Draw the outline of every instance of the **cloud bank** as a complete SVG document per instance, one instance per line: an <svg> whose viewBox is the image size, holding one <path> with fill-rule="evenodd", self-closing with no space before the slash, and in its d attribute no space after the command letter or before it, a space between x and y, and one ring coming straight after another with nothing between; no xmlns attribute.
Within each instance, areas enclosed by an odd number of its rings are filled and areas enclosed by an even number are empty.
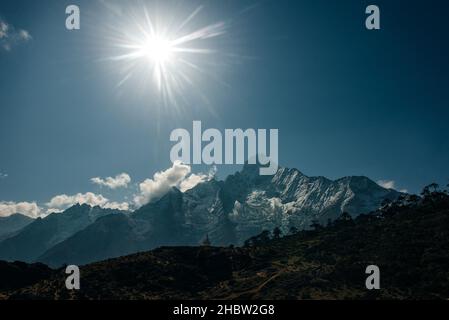
<svg viewBox="0 0 449 320"><path fill-rule="evenodd" d="M47 216L52 213L59 213L76 204L87 204L91 206L99 206L106 209L115 209L127 211L131 208L127 202L118 202L112 201L100 194L95 194L91 192L83 193L79 193L75 195L67 195L63 194L53 197L49 202L45 204L46 208L40 206L35 202L24 202L0 201L0 217L6 217L18 213L34 218Z"/></svg>
<svg viewBox="0 0 449 320"><path fill-rule="evenodd" d="M99 206L103 208L115 209L124 210L129 210L129 203L125 202L120 203L112 201L100 194L96 194L91 192L83 193L79 193L75 195L68 195L64 194L58 195L52 198L46 205L49 209L48 208L48 212L60 212L76 204L87 204L91 206Z"/></svg>
<svg viewBox="0 0 449 320"><path fill-rule="evenodd" d="M60 194L53 197L44 205L40 206L35 202L24 202L0 201L0 217L5 217L16 213L20 213L33 218L43 217L53 213L59 213L76 204L86 204L92 206L98 206L102 208L129 211L131 207L130 203L112 201L103 195L90 192L73 194L72 195ZM152 179L147 179L140 183L138 192L134 196L134 206L139 207L166 194L173 187L177 187L183 192L193 188L200 183L211 180L215 176L216 170L214 166L208 174L201 173L197 174L191 173L191 167L178 161L169 168L154 174ZM114 177L109 177L103 178L97 177L90 179L92 183L112 189L123 187L127 187L131 182L131 178L127 173L122 173ZM0 174L0 178L8 176Z"/></svg>
<svg viewBox="0 0 449 320"><path fill-rule="evenodd" d="M127 188L129 183L131 182L131 177L126 173L122 173L113 177L108 177L104 179L97 177L91 178L91 182L98 185L107 187L111 189L121 188L122 187Z"/></svg>
<svg viewBox="0 0 449 320"><path fill-rule="evenodd" d="M10 201L0 201L0 217L6 217L16 213L20 213L24 215L28 216L32 218L36 218L40 216L42 211L40 207L38 206L36 202L18 202L18 203Z"/></svg>
<svg viewBox="0 0 449 320"><path fill-rule="evenodd" d="M12 25L1 19L0 20L0 47L4 50L9 51L16 45L30 41L32 38L29 32L23 29L17 29Z"/></svg>
<svg viewBox="0 0 449 320"><path fill-rule="evenodd" d="M173 187L177 187L183 192L188 190L194 187L198 184L207 181L211 179L215 173L215 170L209 174L191 174L191 166L183 164L179 161L175 161L171 168L155 173L152 179L147 179L139 184L139 194L135 195L134 200L135 205L139 207L153 200L161 197L169 191Z"/></svg>

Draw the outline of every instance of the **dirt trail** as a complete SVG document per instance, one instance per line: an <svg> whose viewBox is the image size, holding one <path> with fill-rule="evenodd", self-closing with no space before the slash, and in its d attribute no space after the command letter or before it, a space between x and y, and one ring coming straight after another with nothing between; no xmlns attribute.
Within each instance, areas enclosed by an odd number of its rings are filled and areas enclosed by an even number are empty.
<svg viewBox="0 0 449 320"><path fill-rule="evenodd" d="M277 262L273 262L272 265L275 266L282 268L266 280L257 286L251 289L240 292L237 292L232 294L225 298L231 300L238 299L243 296L255 294L264 288L266 285L274 280L284 273L294 271L295 268L291 266L281 264Z"/></svg>

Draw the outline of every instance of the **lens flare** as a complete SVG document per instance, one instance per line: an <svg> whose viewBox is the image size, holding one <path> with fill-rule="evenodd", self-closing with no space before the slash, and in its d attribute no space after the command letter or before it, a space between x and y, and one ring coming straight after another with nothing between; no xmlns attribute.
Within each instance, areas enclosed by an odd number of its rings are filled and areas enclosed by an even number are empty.
<svg viewBox="0 0 449 320"><path fill-rule="evenodd" d="M165 20L156 14L152 17L146 7L139 11L141 15L124 17L127 22L126 27L114 29L114 35L110 37L119 53L107 59L120 63L124 74L118 85L120 86L127 81L137 75L143 76L142 80L147 83L146 79L149 75L152 85L161 99L164 103L177 105L179 101L184 99L187 94L191 95L193 91L202 93L197 87L194 79L212 73L208 69L212 64L207 61L208 57L219 54L218 50L212 48L212 39L217 38L225 34L228 26L225 22L218 22L199 28L191 28L191 24L198 25L197 17L204 7L200 6L194 10L183 20L175 24L173 17L169 19L165 16Z"/></svg>

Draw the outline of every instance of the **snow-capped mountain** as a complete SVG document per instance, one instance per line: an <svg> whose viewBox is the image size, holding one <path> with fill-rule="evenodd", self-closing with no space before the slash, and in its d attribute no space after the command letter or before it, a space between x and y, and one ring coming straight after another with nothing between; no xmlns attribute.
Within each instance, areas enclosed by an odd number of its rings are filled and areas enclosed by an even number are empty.
<svg viewBox="0 0 449 320"><path fill-rule="evenodd" d="M280 168L273 177L265 178L256 176L257 168L246 165L243 171L226 180L225 187L234 202L232 210L229 214L230 218L236 225L236 236L239 242L246 240L249 234L260 233L263 229L270 230L278 226L286 233L291 226L301 229L308 228L313 220L323 224L330 220L334 220L343 212L347 212L354 216L375 210L380 207L384 199L395 199L401 194L397 191L383 188L368 178L360 176L345 177L334 181L323 177L308 177L296 169Z"/></svg>
<svg viewBox="0 0 449 320"><path fill-rule="evenodd" d="M367 177L347 177L333 181L322 177L309 177L294 169L280 168L274 176L260 176L258 166L245 165L242 171L230 176L224 181L212 180L199 184L194 188L183 193L174 188L161 198L144 206L130 214L105 215L77 233L47 250L37 260L56 266L65 263L81 264L167 245L198 245L207 234L213 245L242 244L244 240L262 231L280 227L285 233L292 225L299 229L309 227L312 222L316 220L323 223L336 218L345 211L354 216L376 210L385 199L394 199L400 196L399 192L381 187Z"/></svg>

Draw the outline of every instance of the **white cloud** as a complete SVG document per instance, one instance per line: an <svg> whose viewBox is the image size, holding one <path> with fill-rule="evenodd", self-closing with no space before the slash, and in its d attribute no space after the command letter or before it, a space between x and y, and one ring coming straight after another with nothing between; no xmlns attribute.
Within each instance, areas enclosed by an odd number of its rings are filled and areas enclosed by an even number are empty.
<svg viewBox="0 0 449 320"><path fill-rule="evenodd" d="M8 32L9 28L8 24L7 24L3 21L0 20L0 39L5 38L8 36Z"/></svg>
<svg viewBox="0 0 449 320"><path fill-rule="evenodd" d="M379 180L378 179L377 184L384 188L389 189L395 189L395 181L391 180Z"/></svg>
<svg viewBox="0 0 449 320"><path fill-rule="evenodd" d="M99 206L103 208L117 209L124 210L129 210L129 204L125 202L121 203L115 202L110 202L107 198L100 194L95 194L91 192L83 193L79 193L75 195L68 195L64 194L58 195L52 198L46 205L49 209L48 208L47 212L55 212L62 211L73 205L78 204L87 204L91 206Z"/></svg>
<svg viewBox="0 0 449 320"><path fill-rule="evenodd" d="M18 38L24 41L28 41L32 39L32 38L29 32L25 30L20 30L18 33Z"/></svg>
<svg viewBox="0 0 449 320"><path fill-rule="evenodd" d="M41 216L44 216L49 215L53 213L60 213L64 211L65 210L53 208L50 208L46 210L44 215L43 213Z"/></svg>
<svg viewBox="0 0 449 320"><path fill-rule="evenodd" d="M0 217L5 217L17 213L23 214L33 218L44 217L53 213L59 213L76 204L87 204L91 206L99 206L106 209L115 209L127 211L130 210L130 204L127 202L120 202L112 201L100 194L96 194L91 192L79 193L72 195L61 194L53 197L50 201L45 204L46 207L41 207L35 202L24 202L0 201Z"/></svg>
<svg viewBox="0 0 449 320"><path fill-rule="evenodd" d="M0 172L0 179L4 179L8 177L8 174Z"/></svg>
<svg viewBox="0 0 449 320"><path fill-rule="evenodd" d="M119 174L114 177L108 177L104 179L103 179L99 177L95 177L90 179L92 183L102 186L105 186L111 189L114 189L122 187L126 188L131 181L131 177L126 173L122 173L120 174Z"/></svg>
<svg viewBox="0 0 449 320"><path fill-rule="evenodd" d="M52 198L46 205L51 208L60 209L64 209L78 203L81 204L88 204L92 206L103 205L109 200L101 195L95 194L91 192L84 193L86 194L79 193L75 195L68 195L64 194L58 195Z"/></svg>
<svg viewBox="0 0 449 320"><path fill-rule="evenodd" d="M139 184L139 189L140 193L134 197L134 202L137 206L141 206L153 200L161 197L169 191L173 187L177 187L183 192L194 187L199 183L209 180L212 174L191 174L191 166L183 164L179 161L175 161L172 166L172 167L154 174L153 179L147 179Z"/></svg>
<svg viewBox="0 0 449 320"><path fill-rule="evenodd" d="M54 196L49 202L45 203L45 207L41 208L36 202L14 202L0 201L0 216L8 216L15 213L21 213L34 218L39 217L43 217L50 214L61 212L76 204L86 204L92 206L98 206L105 208L130 211L130 203L111 201L102 195L91 192L73 194L72 195L62 194ZM203 182L207 181L213 178L216 172L216 167L213 167L208 174L192 174L190 165L185 165L178 161L166 170L155 173L152 179L147 179L139 184L139 193L134 196L134 202L137 206L141 206L153 200L161 197L173 187L177 187L183 192L188 190ZM123 173L113 177L108 177L104 179L98 177L90 179L93 183L113 189L120 187L127 187L131 180L130 175ZM0 173L0 177L7 177L7 175Z"/></svg>
<svg viewBox="0 0 449 320"><path fill-rule="evenodd" d="M12 47L18 44L23 43L30 41L32 37L28 31L23 29L16 29L15 27L3 20L0 20L0 47L7 51L11 51Z"/></svg>
<svg viewBox="0 0 449 320"><path fill-rule="evenodd" d="M389 189L393 189L397 190L396 187L396 182L392 180L379 180L378 179L377 184L384 188ZM406 189L400 189L399 192L406 193L408 193L408 190Z"/></svg>
<svg viewBox="0 0 449 320"><path fill-rule="evenodd" d="M198 184L202 182L207 181L208 177L208 175L202 174L192 174L190 175L182 181L181 181L179 185L179 189L183 192L184 192L195 187Z"/></svg>
<svg viewBox="0 0 449 320"><path fill-rule="evenodd" d="M35 218L41 215L42 210L37 204L36 202L18 202L18 203L10 201L0 201L0 217L6 217L16 213L20 213L26 215L30 217Z"/></svg>
<svg viewBox="0 0 449 320"><path fill-rule="evenodd" d="M128 211L130 208L129 203L125 202L107 202L106 204L102 206L102 208L109 209L115 209L119 210Z"/></svg>
<svg viewBox="0 0 449 320"><path fill-rule="evenodd" d="M213 166L209 172L208 174L198 173L200 174L193 174L193 173L183 180L179 185L180 190L183 192L193 188L198 184L207 181L211 180L215 175L217 170L216 166Z"/></svg>

